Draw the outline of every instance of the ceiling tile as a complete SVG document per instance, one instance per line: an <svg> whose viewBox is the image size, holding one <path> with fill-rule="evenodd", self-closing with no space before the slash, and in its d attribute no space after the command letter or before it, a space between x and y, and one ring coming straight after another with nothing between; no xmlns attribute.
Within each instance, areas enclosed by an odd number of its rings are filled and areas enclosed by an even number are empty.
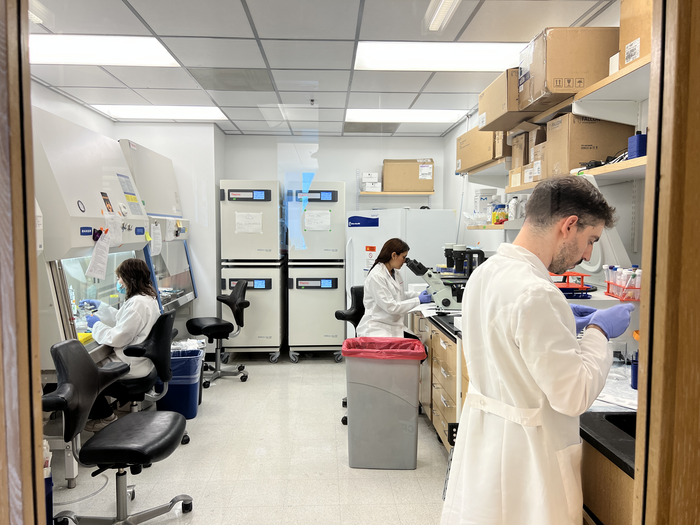
<svg viewBox="0 0 700 525"><path fill-rule="evenodd" d="M282 131L289 132L288 124L284 121L247 121L239 120L234 122L240 130L244 131Z"/></svg>
<svg viewBox="0 0 700 525"><path fill-rule="evenodd" d="M91 105L101 104L106 105L112 104L133 105L149 105L146 100L133 91L125 88L60 88L65 92Z"/></svg>
<svg viewBox="0 0 700 525"><path fill-rule="evenodd" d="M314 99L314 107L329 108L344 108L347 96L346 93L338 92L281 92L280 94L283 104L307 105L311 108L310 100Z"/></svg>
<svg viewBox="0 0 700 525"><path fill-rule="evenodd" d="M301 41L263 40L262 44L271 68L300 69L349 69L351 65L354 46L353 42L343 42L325 41L321 42Z"/></svg>
<svg viewBox="0 0 700 525"><path fill-rule="evenodd" d="M432 133L441 133L445 131L453 125L448 123L403 123L397 128L397 133L417 133L425 132Z"/></svg>
<svg viewBox="0 0 700 525"><path fill-rule="evenodd" d="M475 1L462 1L456 12L442 34L423 31L423 20L427 8L429 4L429 0L374 0L365 3L363 14L360 39L382 41L388 40L405 41L453 41L479 2Z"/></svg>
<svg viewBox="0 0 700 525"><path fill-rule="evenodd" d="M478 105L478 94L424 94L420 95L412 109L441 109L464 110L469 110Z"/></svg>
<svg viewBox="0 0 700 525"><path fill-rule="evenodd" d="M225 135L242 135L242 132L238 131L225 131Z"/></svg>
<svg viewBox="0 0 700 525"><path fill-rule="evenodd" d="M254 24L261 38L318 39L344 39L353 40L355 36L359 5L359 0L296 0L292 1L278 0L255 0L248 3Z"/></svg>
<svg viewBox="0 0 700 525"><path fill-rule="evenodd" d="M272 73L276 83L278 90L287 91L341 91L346 92L348 87L350 72L346 71L302 70L273 70Z"/></svg>
<svg viewBox="0 0 700 525"><path fill-rule="evenodd" d="M158 35L237 37L253 38L253 34L244 10L239 0L198 0L194 2L190 0L131 0L131 4Z"/></svg>
<svg viewBox="0 0 700 525"><path fill-rule="evenodd" d="M395 137L440 137L444 131L442 132L422 132L402 133L398 131L392 135Z"/></svg>
<svg viewBox="0 0 700 525"><path fill-rule="evenodd" d="M296 107L284 104L283 109L288 120L303 121L334 121L338 122L343 120L344 114L344 109L331 109L309 108L308 106L300 107Z"/></svg>
<svg viewBox="0 0 700 525"><path fill-rule="evenodd" d="M30 65L30 73L43 81L54 86L93 87L124 87L124 84L99 67L95 66L45 65Z"/></svg>
<svg viewBox="0 0 700 525"><path fill-rule="evenodd" d="M138 67L116 66L109 66L104 68L128 86L132 88L165 88L188 89L198 89L197 84L187 72L182 68L154 67Z"/></svg>
<svg viewBox="0 0 700 525"><path fill-rule="evenodd" d="M588 27L620 27L620 0L617 0L611 4L601 13L590 23Z"/></svg>
<svg viewBox="0 0 700 525"><path fill-rule="evenodd" d="M424 89L424 93L480 93L498 77L501 73L483 72L437 72Z"/></svg>
<svg viewBox="0 0 700 525"><path fill-rule="evenodd" d="M232 120L265 120L276 121L285 120L277 104L268 108L263 107L259 108L231 108L221 107L222 111Z"/></svg>
<svg viewBox="0 0 700 525"><path fill-rule="evenodd" d="M189 70L203 89L225 91L275 91L269 74L266 69L237 69L215 68L190 68Z"/></svg>
<svg viewBox="0 0 700 525"><path fill-rule="evenodd" d="M205 91L201 90L190 90L146 89L136 89L135 91L154 105L178 106L179 105L208 106L215 105Z"/></svg>
<svg viewBox="0 0 700 525"><path fill-rule="evenodd" d="M274 92L254 92L232 91L208 91L217 103L221 106L254 107L261 105L275 105L279 102Z"/></svg>
<svg viewBox="0 0 700 525"><path fill-rule="evenodd" d="M345 122L343 127L344 133L371 133L390 134L396 131L399 125L398 123L359 122Z"/></svg>
<svg viewBox="0 0 700 525"><path fill-rule="evenodd" d="M290 136L293 134L289 131L284 132L282 131L268 131L250 130L243 133L244 135L261 136Z"/></svg>
<svg viewBox="0 0 700 525"><path fill-rule="evenodd" d="M393 133L363 133L347 132L348 131L344 132L344 136L349 137L391 137Z"/></svg>
<svg viewBox="0 0 700 525"><path fill-rule="evenodd" d="M372 109L376 108L383 109L408 109L418 93L353 93L350 94L348 108L359 109Z"/></svg>
<svg viewBox="0 0 700 525"><path fill-rule="evenodd" d="M313 130L331 132L342 132L342 122L320 122L298 121L291 121L289 122L294 132L305 130Z"/></svg>
<svg viewBox="0 0 700 525"><path fill-rule="evenodd" d="M187 67L212 67L235 68L266 68L256 40L217 39L211 38L163 38L164 42L175 56Z"/></svg>
<svg viewBox="0 0 700 525"><path fill-rule="evenodd" d="M116 2L112 0L42 0L41 3L46 11L39 15L43 23L52 33L67 34L112 35L146 35L151 36L151 34L126 6L123 2Z"/></svg>
<svg viewBox="0 0 700 525"><path fill-rule="evenodd" d="M482 42L528 42L546 27L566 27L572 24L583 14L598 3L597 0L530 0L526 1L501 0L485 2L459 41Z"/></svg>
<svg viewBox="0 0 700 525"><path fill-rule="evenodd" d="M216 125L224 131L234 131L238 132L238 130L233 123L226 121L218 121L217 120Z"/></svg>
<svg viewBox="0 0 700 525"><path fill-rule="evenodd" d="M371 71L355 71L353 77L351 91L384 92L419 92L430 76L429 72L393 72Z"/></svg>

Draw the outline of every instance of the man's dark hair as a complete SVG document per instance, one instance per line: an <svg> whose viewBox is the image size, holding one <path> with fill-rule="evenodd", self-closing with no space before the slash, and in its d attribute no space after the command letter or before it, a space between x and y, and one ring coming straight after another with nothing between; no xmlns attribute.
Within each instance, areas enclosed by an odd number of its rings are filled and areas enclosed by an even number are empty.
<svg viewBox="0 0 700 525"><path fill-rule="evenodd" d="M543 180L538 183L526 205L526 221L536 228L545 228L564 218L571 216L578 216L578 228L583 228L603 222L606 229L615 225L615 209L608 204L600 191L583 176L561 176Z"/></svg>

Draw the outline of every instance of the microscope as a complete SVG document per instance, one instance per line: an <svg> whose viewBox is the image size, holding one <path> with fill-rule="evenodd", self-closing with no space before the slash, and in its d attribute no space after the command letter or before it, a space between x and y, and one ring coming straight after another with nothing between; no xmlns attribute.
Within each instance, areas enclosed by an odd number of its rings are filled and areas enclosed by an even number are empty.
<svg viewBox="0 0 700 525"><path fill-rule="evenodd" d="M415 259L406 258L405 263L411 272L418 277L422 277L428 285L427 289L436 305L439 311L457 311L461 310L461 298L455 296L455 285L446 283L434 272Z"/></svg>

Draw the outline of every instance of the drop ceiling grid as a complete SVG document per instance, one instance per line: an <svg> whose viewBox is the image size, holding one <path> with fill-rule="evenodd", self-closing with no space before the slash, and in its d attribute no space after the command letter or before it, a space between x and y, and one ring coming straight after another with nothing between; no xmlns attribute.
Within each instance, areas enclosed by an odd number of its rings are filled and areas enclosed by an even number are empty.
<svg viewBox="0 0 700 525"><path fill-rule="evenodd" d="M198 0L195 9L189 0L70 0L44 0L45 5L57 13L51 27L32 25L32 32L152 35L164 43L182 65L182 69L110 67L86 66L64 67L32 66L32 78L82 104L103 103L118 96L122 103L153 104L169 101L185 105L191 100L220 107L229 120L219 127L227 134L259 134L262 130L241 131L232 115L240 114L240 122L266 122L259 105L279 103L313 110L309 99L314 98L318 108L336 111L331 119L319 118L319 130L322 134L341 112L343 124L348 107L358 107L356 101L364 99L381 107L383 98L390 107L404 107L397 101L412 97L408 107L452 109L456 100L464 110L498 74L474 72L461 73L354 71L354 57L360 40L436 41L514 41L528 40L543 28L536 24L572 25L576 22L595 25L595 18L607 9L615 0L463 0L447 30L441 35L420 35L418 27L428 0ZM274 90L259 98L241 91L206 91L187 68L210 67L214 76L221 70L256 68L267 73ZM410 125L411 132L435 136L435 125ZM291 120L284 120L290 134L297 133ZM527 28L521 30L523 18L528 21ZM530 17L512 16L518 13L529 13ZM104 21L107 13L113 26ZM414 81L401 82L400 77Z"/></svg>

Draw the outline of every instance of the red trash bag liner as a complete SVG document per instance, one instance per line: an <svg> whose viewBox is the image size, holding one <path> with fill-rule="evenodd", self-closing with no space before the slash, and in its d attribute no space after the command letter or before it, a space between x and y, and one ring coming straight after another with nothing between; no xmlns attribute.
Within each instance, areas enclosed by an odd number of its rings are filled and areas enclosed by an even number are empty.
<svg viewBox="0 0 700 525"><path fill-rule="evenodd" d="M355 357L375 359L402 359L421 360L425 359L427 355L424 347L421 341L415 339L382 337L359 337L345 340L342 347L342 355L348 357Z"/></svg>

